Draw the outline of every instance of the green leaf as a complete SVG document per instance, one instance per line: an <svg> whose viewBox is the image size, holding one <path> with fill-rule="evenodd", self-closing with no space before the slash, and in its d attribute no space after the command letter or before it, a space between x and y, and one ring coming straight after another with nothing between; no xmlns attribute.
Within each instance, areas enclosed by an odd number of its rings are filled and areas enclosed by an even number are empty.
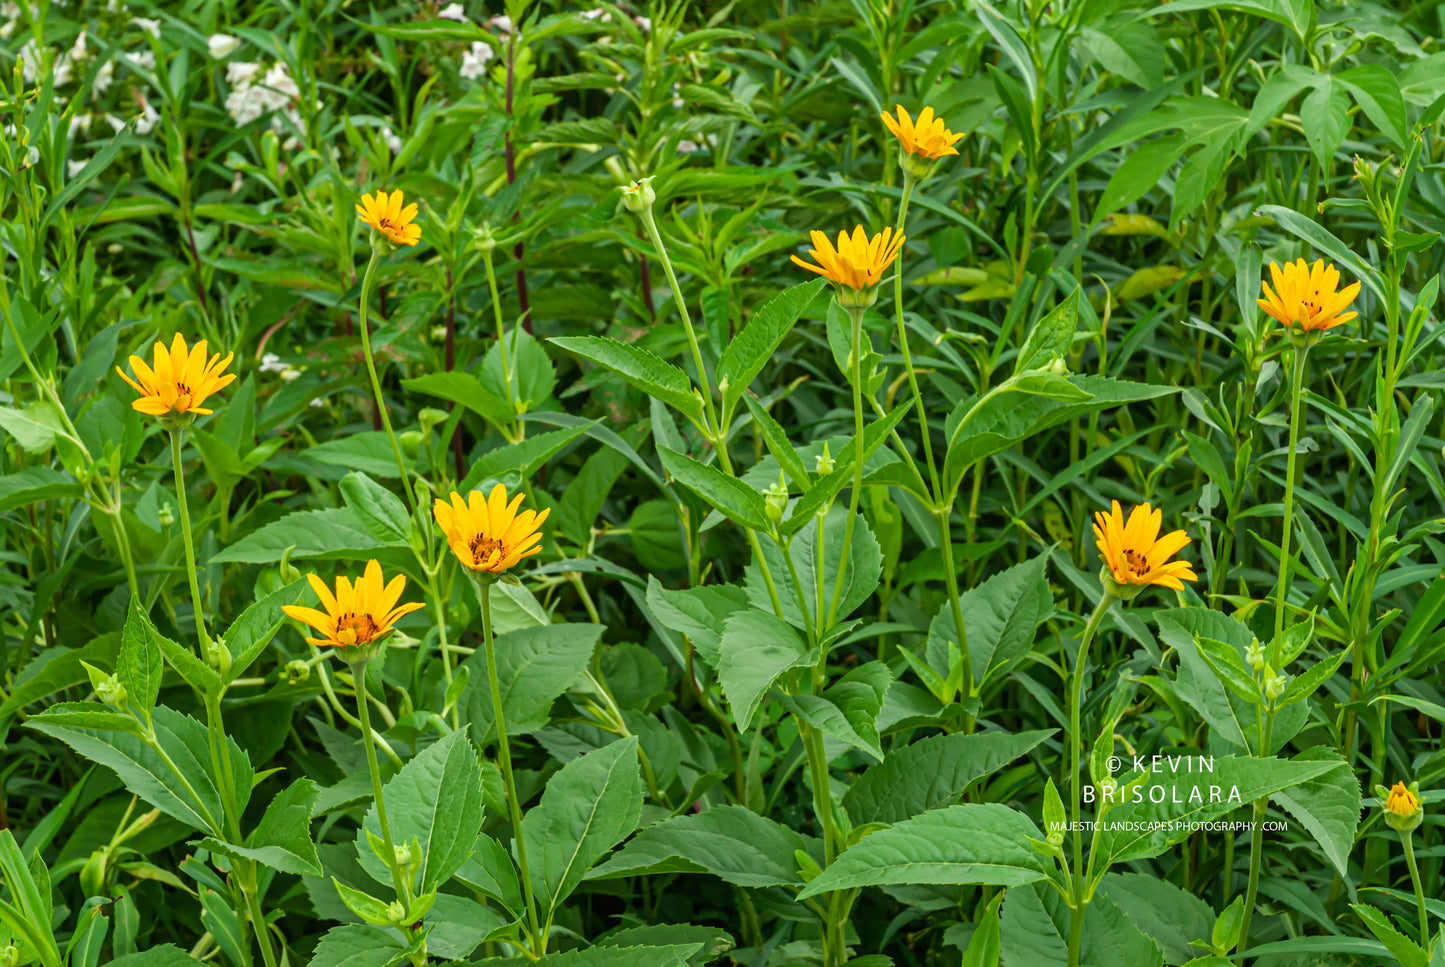
<svg viewBox="0 0 1445 967"><path fill-rule="evenodd" d="M496 840L485 834L480 834L473 853L456 873L456 878L478 892L500 904L516 919L524 909L524 902L516 867L506 849Z"/></svg>
<svg viewBox="0 0 1445 967"><path fill-rule="evenodd" d="M797 629L806 631L808 624L801 609L806 608L816 624L818 614L828 608L819 609L817 572L820 555L815 548L821 527L824 544L822 555L822 599L825 606L832 605L847 534L848 508L840 502L831 508L824 524L815 515L806 527L793 538L787 551L797 575L797 589L789 576L792 572L781 548L772 540L761 542L762 556L775 580L775 585L784 618ZM844 620L865 602L878 586L882 573L882 551L861 511L855 520L848 560L834 614L834 621ZM745 566L747 592L754 607L760 610L772 611L771 597L757 562Z"/></svg>
<svg viewBox="0 0 1445 967"><path fill-rule="evenodd" d="M1070 910L1058 892L1040 883L1009 889L1004 899L1001 923L1001 938L1006 964L1052 964L1065 962L1070 925ZM1131 923L1115 901L1097 892L1087 909L1082 926L1079 967L1161 967L1164 958L1156 942Z"/></svg>
<svg viewBox="0 0 1445 967"><path fill-rule="evenodd" d="M578 336L574 337L552 337L549 341L563 349L590 360L615 373L646 394L671 406L696 424L703 421L703 405L686 373L645 348L606 337Z"/></svg>
<svg viewBox="0 0 1445 967"><path fill-rule="evenodd" d="M1234 645L1200 635L1195 637L1195 646L1198 653L1220 682L1241 698L1252 704L1261 705L1263 700L1259 684Z"/></svg>
<svg viewBox="0 0 1445 967"><path fill-rule="evenodd" d="M646 598L648 606L663 626L689 638L699 656L711 667L716 668L720 655L720 643L727 617L747 606L748 600L746 591L733 585L713 585L675 590L664 588L653 575L649 575Z"/></svg>
<svg viewBox="0 0 1445 967"><path fill-rule="evenodd" d="M116 676L127 692L129 706L137 711L148 724L157 699L164 670L164 662L158 640L160 636L142 607L138 597L132 594L122 636L122 642L116 665Z"/></svg>
<svg viewBox="0 0 1445 967"><path fill-rule="evenodd" d="M302 777L276 795L268 806L255 830L247 837L245 846L240 847L208 837L200 842L205 848L237 858L252 859L280 872L321 877L323 871L309 827L313 812L320 795L319 789L311 779Z"/></svg>
<svg viewBox="0 0 1445 967"><path fill-rule="evenodd" d="M1351 908L1402 967L1427 967L1428 962L1427 953L1398 930L1386 914L1374 907L1367 904L1351 904Z"/></svg>
<svg viewBox="0 0 1445 967"><path fill-rule="evenodd" d="M0 426L28 453L39 454L49 450L55 444L55 438L65 432L53 405L47 400L41 400L22 409L0 406Z"/></svg>
<svg viewBox="0 0 1445 967"><path fill-rule="evenodd" d="M166 944L118 957L110 961L107 967L198 967L203 963L173 945Z"/></svg>
<svg viewBox="0 0 1445 967"><path fill-rule="evenodd" d="M1155 7L1147 8L1145 15L1150 17L1198 10L1215 9L1243 12L1269 19L1289 27L1301 41L1313 32L1317 19L1314 0L1172 0Z"/></svg>
<svg viewBox="0 0 1445 967"><path fill-rule="evenodd" d="M1335 153L1339 150L1350 129L1349 98L1345 88L1327 75L1321 75L1312 92L1305 98L1300 111L1300 117L1306 138L1322 171L1331 170Z"/></svg>
<svg viewBox="0 0 1445 967"><path fill-rule="evenodd" d="M1082 288L1077 286L1062 302L1038 321L1029 333L1015 361L1014 375L1047 367L1056 359L1067 360L1077 326L1079 301Z"/></svg>
<svg viewBox="0 0 1445 967"><path fill-rule="evenodd" d="M1254 706L1231 701L1229 691L1199 653L1195 642L1200 636L1230 644L1241 657L1254 637L1248 628L1236 619L1206 608L1178 608L1158 613L1156 617L1162 642L1177 651L1180 657L1175 686L1180 697L1195 709L1209 726L1216 737L1230 742L1242 751L1251 751L1245 732L1255 724Z"/></svg>
<svg viewBox="0 0 1445 967"><path fill-rule="evenodd" d="M681 945L617 947L600 943L593 947L549 954L535 960L524 957L486 960L485 967L644 967L688 967L690 960L703 946L698 942Z"/></svg>
<svg viewBox="0 0 1445 967"><path fill-rule="evenodd" d="M636 875L687 872L706 872L737 886L757 889L801 884L792 856L796 850L808 851L808 841L794 830L740 805L719 805L699 813L682 815L643 828L629 843L588 875L588 879L604 879Z"/></svg>
<svg viewBox="0 0 1445 967"><path fill-rule="evenodd" d="M777 461L795 488L805 491L813 484L803 462L782 428L766 409L750 394L744 394L743 399L769 451Z"/></svg>
<svg viewBox="0 0 1445 967"><path fill-rule="evenodd" d="M587 432L597 421L543 433L487 452L473 465L466 478L457 488L464 496L489 478L494 478L508 472L517 472L525 481L551 458Z"/></svg>
<svg viewBox="0 0 1445 967"><path fill-rule="evenodd" d="M1054 599L1047 580L1047 555L1040 555L991 576L960 596L975 690L981 690L986 683L1003 680L1029 654L1038 627L1054 615ZM959 642L951 607L941 608L930 624L928 643L929 665L946 676L948 669L948 644Z"/></svg>
<svg viewBox="0 0 1445 967"><path fill-rule="evenodd" d="M603 629L601 625L579 624L553 624L514 630L497 636L494 644L504 713L509 735L521 735L534 731L548 724L548 714L553 701L573 683L587 666ZM474 740L483 747L495 741L494 717L485 650L479 647L462 665L468 672L468 683L460 703L466 714Z"/></svg>
<svg viewBox="0 0 1445 967"><path fill-rule="evenodd" d="M1307 699L1334 676L1350 653L1349 649L1340 649L1329 657L1317 662L1304 672L1291 680L1279 700L1281 706L1288 705Z"/></svg>
<svg viewBox="0 0 1445 967"><path fill-rule="evenodd" d="M225 631L224 642L232 657L232 664L226 676L226 685L230 684L243 674L259 657L272 640L286 619L283 606L298 604L309 585L305 579L298 580L276 590L249 605Z"/></svg>
<svg viewBox="0 0 1445 967"><path fill-rule="evenodd" d="M956 489L965 470L980 460L1010 448L1047 428L1086 414L1121 404L1151 399L1177 392L1177 387L1148 385L1092 376L1074 376L1069 381L1091 395L1088 401L1066 402L1033 395L1021 396L1005 392L987 399L975 409L978 399L972 396L962 401L946 421L949 443L945 464L948 487Z"/></svg>
<svg viewBox="0 0 1445 967"><path fill-rule="evenodd" d="M1028 838L1043 839L1034 823L1019 811L1000 804L966 804L930 811L867 836L846 850L799 894L799 899L843 889L895 884L981 884L1016 886L1045 879L1049 876L1042 857L1028 844Z"/></svg>
<svg viewBox="0 0 1445 967"><path fill-rule="evenodd" d="M483 822L481 771L479 761L464 731L458 730L448 734L407 762L382 788L394 843L420 842L423 859L416 893L423 896L446 883L471 855ZM357 837L357 850L362 867L380 883L391 884L390 871L368 844L366 831L380 838L380 825L374 803L367 813L362 834Z"/></svg>
<svg viewBox="0 0 1445 967"><path fill-rule="evenodd" d="M780 344L799 317L827 283L827 279L817 278L776 294L759 305L746 325L725 347L717 367L719 385L726 379L727 385L722 392L725 407L730 411L775 353Z"/></svg>
<svg viewBox="0 0 1445 967"><path fill-rule="evenodd" d="M657 450L664 466L672 477L695 493L721 514L743 527L754 531L771 532L772 526L766 514L766 503L763 495L738 479L666 446L658 445Z"/></svg>
<svg viewBox="0 0 1445 967"><path fill-rule="evenodd" d="M29 719L29 723L40 723L53 727L58 726L89 729L98 731L124 733L136 736L144 736L144 730L140 722L127 712L115 711L104 705L94 702L56 702Z"/></svg>
<svg viewBox="0 0 1445 967"><path fill-rule="evenodd" d="M638 758L638 739L630 735L571 761L549 779L539 804L524 815L522 824L532 876L534 894L546 911L548 920L582 881L591 866L635 830L641 814L643 790Z"/></svg>
<svg viewBox="0 0 1445 967"><path fill-rule="evenodd" d="M810 651L790 625L770 613L754 609L737 612L727 619L720 643L720 655L717 666L719 680L740 732L747 731L765 694L788 669L812 664L816 657L815 651Z"/></svg>
<svg viewBox="0 0 1445 967"><path fill-rule="evenodd" d="M410 542L410 516L401 499L363 473L354 471L345 475L340 484L341 495L347 507L366 530L381 544L404 544Z"/></svg>
<svg viewBox="0 0 1445 967"><path fill-rule="evenodd" d="M375 551L381 546L406 546L402 543L382 545L348 508L327 509L295 512L262 527L211 557L213 563L271 564L279 562L289 547L291 559L309 558L339 560L350 560L375 556Z"/></svg>
<svg viewBox="0 0 1445 967"><path fill-rule="evenodd" d="M1361 812L1361 793L1358 780L1343 758L1331 749L1315 748L1298 754L1294 761L1330 763L1331 767L1323 774L1275 794L1275 801L1302 824L1320 846L1329 862L1344 876L1349 876L1349 858L1355 844Z"/></svg>
<svg viewBox="0 0 1445 967"><path fill-rule="evenodd" d="M1113 902L1139 930L1152 939L1164 951L1166 963L1181 964L1191 959L1199 950L1190 944L1210 935L1217 920L1208 904L1193 893L1154 876L1136 873L1109 873L1102 880L1099 893Z"/></svg>
<svg viewBox="0 0 1445 967"><path fill-rule="evenodd" d="M136 735L45 723L43 714L27 720L27 726L63 741L80 754L115 771L127 789L167 815L196 830L221 836L224 813L220 796L210 775L209 737L205 726L193 719L163 706L156 706L151 720L158 744L167 754L163 756ZM251 787L251 770L244 753L228 737L238 790L248 795Z"/></svg>
<svg viewBox="0 0 1445 967"><path fill-rule="evenodd" d="M20 472L0 477L0 512L5 512L45 500L81 497L83 493L82 485L68 475L47 467L34 467Z"/></svg>
<svg viewBox="0 0 1445 967"><path fill-rule="evenodd" d="M1013 734L1001 731L972 734L960 733L933 735L891 750L880 763L864 771L843 796L842 803L855 825L874 823L894 824L922 813L954 804L974 781L998 771L1016 758L1029 752L1055 733L1051 729Z"/></svg>
<svg viewBox="0 0 1445 967"><path fill-rule="evenodd" d="M841 490L856 481L857 447L851 436L836 455L837 460L834 471L818 479L794 505L789 516L779 527L784 536L791 535L813 523L823 507L831 503ZM869 469L869 461L911 408L911 401L904 400L882 419L869 422L865 427L863 437L863 458L865 487L874 471ZM893 456L885 451L890 460Z"/></svg>
<svg viewBox="0 0 1445 967"><path fill-rule="evenodd" d="M473 411L499 429L513 421L515 415L512 408L505 400L484 388L479 380L470 373L455 370L431 373L420 377L402 380L402 385L406 390L440 398L463 406Z"/></svg>
<svg viewBox="0 0 1445 967"><path fill-rule="evenodd" d="M801 693L795 696L781 695L780 700L784 707L812 726L856 748L862 749L881 761L883 757L876 722L885 697L892 682L892 675L887 666L875 660L852 669L820 695Z"/></svg>
<svg viewBox="0 0 1445 967"><path fill-rule="evenodd" d="M1407 150L1408 132L1408 116L1399 81L1395 73L1378 64L1364 64L1343 71L1335 75L1335 80L1348 90L1369 120L1402 151Z"/></svg>
<svg viewBox="0 0 1445 967"><path fill-rule="evenodd" d="M388 967L405 949L394 932L383 928L364 924L347 924L331 928L318 943L309 962L309 967Z"/></svg>

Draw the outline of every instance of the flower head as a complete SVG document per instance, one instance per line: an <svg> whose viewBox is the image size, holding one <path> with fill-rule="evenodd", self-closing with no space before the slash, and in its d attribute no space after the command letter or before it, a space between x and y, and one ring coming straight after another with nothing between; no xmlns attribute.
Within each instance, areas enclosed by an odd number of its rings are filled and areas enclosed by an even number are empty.
<svg viewBox="0 0 1445 967"><path fill-rule="evenodd" d="M421 229L414 221L418 211L416 202L403 207L403 193L399 189L389 195L386 191L363 195L361 204L356 206L356 211L367 225L386 236L391 242L412 246L418 245L421 235Z"/></svg>
<svg viewBox="0 0 1445 967"><path fill-rule="evenodd" d="M1159 538L1163 512L1147 503L1136 506L1126 521L1119 503L1116 499L1108 513L1096 512L1093 530L1106 568L1115 583L1125 587L1132 585L1160 585L1176 590L1183 590L1181 580L1198 581L1190 562L1168 560L1191 541L1182 529Z"/></svg>
<svg viewBox="0 0 1445 967"><path fill-rule="evenodd" d="M334 594L320 578L313 574L307 576L325 611L299 606L282 606L287 615L314 628L322 637L305 639L316 647L355 648L364 652L380 642L392 632L394 623L402 617L422 607L421 603L396 604L406 585L405 576L397 575L385 584L379 561L371 560L366 566L363 576L354 583L344 576L337 576Z"/></svg>
<svg viewBox="0 0 1445 967"><path fill-rule="evenodd" d="M873 291L878 284L884 271L894 262L906 238L888 228L869 239L863 227L858 225L851 236L844 232L839 233L836 250L824 233L817 231L811 232L812 247L808 253L817 261L817 265L804 261L795 255L791 256L793 262L832 281L839 290L839 300L842 304L846 296L845 289L871 297L859 304L869 304L876 295Z"/></svg>
<svg viewBox="0 0 1445 967"><path fill-rule="evenodd" d="M206 415L213 411L202 406L208 397L217 392L235 379L235 374L223 374L235 354L229 352L223 360L219 354L207 358L207 342L202 340L189 350L183 337L177 332L169 349L159 340L154 347L153 366L149 366L138 355L128 357L135 379L118 366L117 371L141 396L132 403L134 410L158 417L174 419L186 414Z"/></svg>
<svg viewBox="0 0 1445 967"><path fill-rule="evenodd" d="M498 483L487 496L475 490L465 499L457 492L452 493L449 501L440 497L435 500L434 515L459 561L473 571L501 574L524 558L541 552L541 526L548 517L550 509L517 511L525 495L519 492L509 502L505 487Z"/></svg>
<svg viewBox="0 0 1445 967"><path fill-rule="evenodd" d="M932 161L942 157L960 153L952 146L965 136L948 130L943 120L935 116L932 107L924 107L916 121L899 104L896 108L897 117L885 112L881 116L888 129L897 137L904 152Z"/></svg>
<svg viewBox="0 0 1445 967"><path fill-rule="evenodd" d="M650 186L655 177L649 176L632 182L622 188L624 206L633 213L640 214L650 209L656 199L655 190Z"/></svg>
<svg viewBox="0 0 1445 967"><path fill-rule="evenodd" d="M1423 819L1422 798L1419 794L1418 783L1408 785L1398 781L1388 791L1380 784L1374 788L1383 805L1385 822L1392 828L1401 833L1409 833L1418 827Z"/></svg>
<svg viewBox="0 0 1445 967"><path fill-rule="evenodd" d="M1282 267L1272 261L1269 268L1274 288L1267 282L1262 283L1264 298L1257 299L1257 304L1276 320L1290 328L1297 327L1307 333L1327 330L1353 320L1359 313L1346 311L1360 290L1359 281L1339 291L1340 272L1331 264L1327 266L1321 258L1310 266L1301 258Z"/></svg>

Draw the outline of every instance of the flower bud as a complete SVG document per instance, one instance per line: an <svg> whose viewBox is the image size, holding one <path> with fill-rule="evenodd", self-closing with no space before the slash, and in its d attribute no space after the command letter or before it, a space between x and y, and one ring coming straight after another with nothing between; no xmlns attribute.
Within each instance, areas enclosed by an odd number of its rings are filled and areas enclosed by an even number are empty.
<svg viewBox="0 0 1445 967"><path fill-rule="evenodd" d="M421 427L421 431L424 435L429 434L436 426L445 421L449 416L446 412L436 408L427 407L419 411L418 418Z"/></svg>
<svg viewBox="0 0 1445 967"><path fill-rule="evenodd" d="M19 963L20 952L15 945L8 945L0 949L0 967L16 967Z"/></svg>
<svg viewBox="0 0 1445 967"><path fill-rule="evenodd" d="M1254 672L1259 672L1266 664L1263 647L1257 638L1254 638L1247 649L1245 658L1246 662Z"/></svg>
<svg viewBox="0 0 1445 967"><path fill-rule="evenodd" d="M835 297L839 306L846 311L869 308L877 302L878 292L878 286L874 286L864 289L855 289L849 286L837 285L835 289Z"/></svg>
<svg viewBox="0 0 1445 967"><path fill-rule="evenodd" d="M232 663L232 657L229 650L224 641L219 635L214 638L207 640L204 646L205 657L208 664L217 671L224 680L229 674Z"/></svg>
<svg viewBox="0 0 1445 967"><path fill-rule="evenodd" d="M1068 369L1065 360L1061 357L1056 356L1046 370L1053 375L1064 376L1068 374Z"/></svg>
<svg viewBox="0 0 1445 967"><path fill-rule="evenodd" d="M119 681L116 675L109 675L95 684L96 693L101 701L118 709L124 709L127 702L127 689Z"/></svg>
<svg viewBox="0 0 1445 967"><path fill-rule="evenodd" d="M1267 662L1264 667L1264 689L1266 697L1272 702L1276 701L1284 694L1288 681L1288 676L1282 673L1276 673Z"/></svg>
<svg viewBox="0 0 1445 967"><path fill-rule="evenodd" d="M311 668L308 662L298 659L287 662L284 668L285 681L288 685L295 686L302 684L309 680Z"/></svg>
<svg viewBox="0 0 1445 967"><path fill-rule="evenodd" d="M408 911L406 905L399 901L394 901L388 905L387 912L388 919L394 926L401 927L406 926L408 919Z"/></svg>
<svg viewBox="0 0 1445 967"><path fill-rule="evenodd" d="M159 509L157 514L158 520L163 528L169 528L175 523L175 515L170 503L164 503Z"/></svg>
<svg viewBox="0 0 1445 967"><path fill-rule="evenodd" d="M398 441L403 453L409 458L414 459L418 454L423 435L421 431L415 430L409 430L398 434Z"/></svg>
<svg viewBox="0 0 1445 967"><path fill-rule="evenodd" d="M1050 846L1061 847L1064 842L1065 837L1063 832L1055 830L1048 833L1046 840Z"/></svg>
<svg viewBox="0 0 1445 967"><path fill-rule="evenodd" d="M654 177L650 176L635 181L628 185L621 188L623 195L623 203L628 210L636 214L641 214L650 210L656 199L655 193L651 186Z"/></svg>
<svg viewBox="0 0 1445 967"><path fill-rule="evenodd" d="M410 865L412 857L412 852L408 843L402 843L394 846L394 852L396 864L400 868L404 869Z"/></svg>
<svg viewBox="0 0 1445 967"><path fill-rule="evenodd" d="M497 246L497 241L488 223L484 223L473 232L473 247L484 256L490 256Z"/></svg>
<svg viewBox="0 0 1445 967"><path fill-rule="evenodd" d="M822 453L815 458L815 472L821 476L829 474L834 471L836 464L829 452L828 442L824 441Z"/></svg>
<svg viewBox="0 0 1445 967"><path fill-rule="evenodd" d="M767 517L775 524L780 523L788 506L789 494L787 485L780 470L778 482L770 486L764 493Z"/></svg>
<svg viewBox="0 0 1445 967"><path fill-rule="evenodd" d="M1423 820L1423 810L1422 801L1418 791L1418 782L1411 783L1408 787L1402 782L1398 782L1388 791L1382 786L1376 786L1376 793L1381 800L1386 824L1399 832L1408 834L1418 827Z"/></svg>

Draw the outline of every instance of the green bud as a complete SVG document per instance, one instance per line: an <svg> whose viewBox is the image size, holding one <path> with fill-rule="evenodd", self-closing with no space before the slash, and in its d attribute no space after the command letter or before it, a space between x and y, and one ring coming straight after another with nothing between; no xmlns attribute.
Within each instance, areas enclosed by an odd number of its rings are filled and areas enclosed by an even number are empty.
<svg viewBox="0 0 1445 967"><path fill-rule="evenodd" d="M488 223L484 223L473 232L472 241L473 247L484 256L490 256L497 246L497 240Z"/></svg>
<svg viewBox="0 0 1445 967"><path fill-rule="evenodd" d="M284 668L284 675L287 685L296 686L302 684L309 680L311 668L308 662L298 659L287 662Z"/></svg>
<svg viewBox="0 0 1445 967"><path fill-rule="evenodd" d="M815 472L821 476L831 473L835 468L835 462L829 453L828 443L825 441L823 447L822 453L815 458Z"/></svg>
<svg viewBox="0 0 1445 967"><path fill-rule="evenodd" d="M417 456L423 437L422 432L417 430L408 430L397 435L401 449L406 456L413 459Z"/></svg>
<svg viewBox="0 0 1445 967"><path fill-rule="evenodd" d="M20 953L15 945L8 945L0 949L0 967L16 967L19 963Z"/></svg>
<svg viewBox="0 0 1445 967"><path fill-rule="evenodd" d="M838 305L846 311L850 311L854 309L865 309L872 306L877 302L878 294L878 286L874 286L861 290L842 285L835 285L835 297ZM850 354L850 370L851 368L851 352Z"/></svg>
<svg viewBox="0 0 1445 967"><path fill-rule="evenodd" d="M1255 672L1259 672L1266 664L1263 647L1257 638L1254 638L1247 649L1245 658L1247 663Z"/></svg>
<svg viewBox="0 0 1445 967"><path fill-rule="evenodd" d="M780 470L778 482L770 486L764 493L767 517L775 524L780 523L787 508L789 497L788 488Z"/></svg>
<svg viewBox="0 0 1445 967"><path fill-rule="evenodd" d="M387 906L387 913L388 919L392 925L399 927L405 926L408 922L408 911L406 905L399 901L394 901Z"/></svg>
<svg viewBox="0 0 1445 967"><path fill-rule="evenodd" d="M159 522L163 528L169 528L175 523L175 515L170 503L165 503L160 508L157 515Z"/></svg>
<svg viewBox="0 0 1445 967"><path fill-rule="evenodd" d="M1264 667L1264 691L1267 698L1272 702L1277 701L1284 693L1288 683L1288 676L1282 673L1276 673L1267 662Z"/></svg>
<svg viewBox="0 0 1445 967"><path fill-rule="evenodd" d="M205 643L204 650L207 663L218 672L223 679L229 675L232 663L232 658L228 647L219 635Z"/></svg>
<svg viewBox="0 0 1445 967"><path fill-rule="evenodd" d="M656 199L655 193L651 186L654 177L650 176L635 181L628 185L621 188L624 206L632 213L641 214L650 210Z"/></svg>

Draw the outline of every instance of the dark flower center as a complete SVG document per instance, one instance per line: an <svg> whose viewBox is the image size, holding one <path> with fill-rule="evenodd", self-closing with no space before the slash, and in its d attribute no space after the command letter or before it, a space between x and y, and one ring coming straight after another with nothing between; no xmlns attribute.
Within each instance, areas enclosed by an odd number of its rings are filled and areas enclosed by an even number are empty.
<svg viewBox="0 0 1445 967"><path fill-rule="evenodd" d="M1150 570L1147 559L1142 555L1131 549L1125 549L1124 555L1130 570L1135 576L1142 576Z"/></svg>
<svg viewBox="0 0 1445 967"><path fill-rule="evenodd" d="M493 552L499 552L503 546L501 541L483 534L478 534L470 540L469 545L476 563L480 565L487 563Z"/></svg>
<svg viewBox="0 0 1445 967"><path fill-rule="evenodd" d="M346 644L363 643L368 643L374 638L378 630L377 626L370 614L362 614L346 613L338 617L336 638Z"/></svg>

